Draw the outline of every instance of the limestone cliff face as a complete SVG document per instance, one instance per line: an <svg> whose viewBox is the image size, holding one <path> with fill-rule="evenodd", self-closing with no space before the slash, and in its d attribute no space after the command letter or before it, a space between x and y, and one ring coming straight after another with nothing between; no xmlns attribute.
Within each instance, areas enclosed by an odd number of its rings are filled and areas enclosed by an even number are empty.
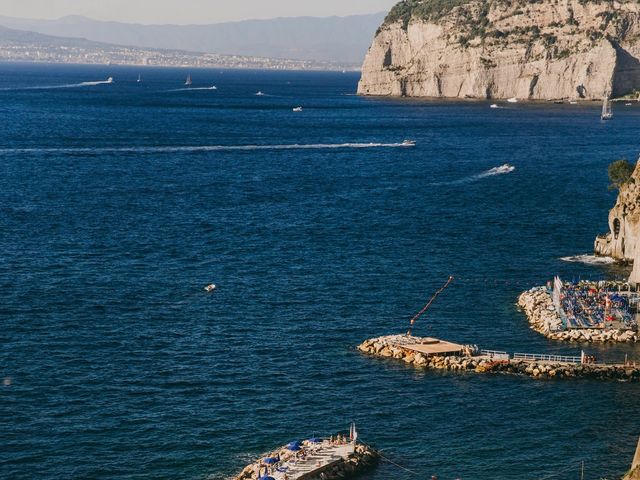
<svg viewBox="0 0 640 480"><path fill-rule="evenodd" d="M609 233L604 236L597 237L595 241L595 254L608 256L625 261L633 261L640 252L640 161L636 167L629 181L621 186L616 203L609 213Z"/></svg>
<svg viewBox="0 0 640 480"><path fill-rule="evenodd" d="M454 98L512 98L539 100L562 99L600 99L607 95L622 96L640 87L640 5L636 3L599 2L570 0L541 0L534 4L526 0L405 0L394 7L376 35L365 59L358 88L359 94Z"/></svg>

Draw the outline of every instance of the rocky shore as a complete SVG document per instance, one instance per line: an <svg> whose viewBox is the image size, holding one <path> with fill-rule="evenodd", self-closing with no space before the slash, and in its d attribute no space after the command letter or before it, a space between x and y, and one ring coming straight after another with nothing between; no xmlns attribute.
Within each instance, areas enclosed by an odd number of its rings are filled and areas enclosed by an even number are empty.
<svg viewBox="0 0 640 480"><path fill-rule="evenodd" d="M588 343L597 342L625 343L638 341L638 333L628 330L577 329L565 330L560 317L556 311L550 294L545 287L535 287L521 294L518 299L518 305L525 313L532 329L551 339L555 340Z"/></svg>
<svg viewBox="0 0 640 480"><path fill-rule="evenodd" d="M465 371L481 373L498 373L523 375L539 378L581 378L602 379L636 381L640 380L640 367L616 365L590 364L579 364L564 362L509 359L488 355L467 354L456 356L426 356L406 348L407 340L413 338L420 342L419 338L394 335L369 339L365 341L356 348L363 353L375 356L395 359L416 367L452 371Z"/></svg>
<svg viewBox="0 0 640 480"><path fill-rule="evenodd" d="M325 464L316 468L310 467L310 471L299 475L287 474L287 478L294 478L297 480L342 480L354 477L376 466L380 458L378 452L369 446L362 444L356 444L352 452L345 456ZM260 459L244 468L241 473L234 477L233 480L254 480L260 478L265 473L265 465L263 464L262 457L273 458L280 458L280 463L285 464L294 458L294 453L288 450L286 446L263 455ZM318 445L318 450L323 451L323 445ZM313 457L312 451L309 456ZM315 460L310 458L309 461Z"/></svg>

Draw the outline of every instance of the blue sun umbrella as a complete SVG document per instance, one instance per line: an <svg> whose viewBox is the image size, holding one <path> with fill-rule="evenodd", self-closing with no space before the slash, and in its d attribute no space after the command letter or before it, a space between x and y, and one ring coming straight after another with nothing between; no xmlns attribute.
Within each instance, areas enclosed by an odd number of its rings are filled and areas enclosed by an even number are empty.
<svg viewBox="0 0 640 480"><path fill-rule="evenodd" d="M289 444L286 447L289 451L296 452L301 450L301 447L299 443L297 442L293 442Z"/></svg>
<svg viewBox="0 0 640 480"><path fill-rule="evenodd" d="M307 442L312 443L321 443L322 441L322 440L316 437L313 437L307 440L309 441Z"/></svg>
<svg viewBox="0 0 640 480"><path fill-rule="evenodd" d="M272 465L277 463L279 462L279 458L275 457L268 457L263 459L263 463L268 465Z"/></svg>

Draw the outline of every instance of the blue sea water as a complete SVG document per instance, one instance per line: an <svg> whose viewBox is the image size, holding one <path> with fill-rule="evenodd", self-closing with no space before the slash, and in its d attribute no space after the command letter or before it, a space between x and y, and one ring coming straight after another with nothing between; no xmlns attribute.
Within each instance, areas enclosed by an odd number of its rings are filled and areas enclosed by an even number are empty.
<svg viewBox="0 0 640 480"><path fill-rule="evenodd" d="M546 282L551 276L607 278L624 276L625 270L561 262L560 257L591 252L594 236L605 231L615 193L607 190L606 166L614 159L637 157L640 107L616 105L614 121L600 122L598 105L515 104L492 110L487 102L438 102L357 97L355 74L192 70L194 87L217 86L217 90L179 91L188 72L178 69L60 66L0 63L0 378L7 382L0 390L0 477L9 479L226 478L266 450L304 436L330 434L356 421L363 439L415 474L384 462L365 480L428 478L434 473L441 479L576 479L585 461L585 479L619 478L630 465L638 433L639 384L582 380L539 381L520 377L422 372L397 363L364 357L353 348L367 337L405 331L409 319L451 273L457 280L417 324L416 333L513 352L579 352L579 346L551 342L532 331L514 305L519 291ZM606 358L640 357L635 346L590 346L587 351ZM517 167L511 174L482 175L507 162ZM418 141L415 148L361 144L396 144L407 138ZM113 75L114 84L77 85L101 80ZM220 287L210 296L202 286L214 282ZM296 143L318 148L282 148ZM269 148L221 148L255 145Z"/></svg>

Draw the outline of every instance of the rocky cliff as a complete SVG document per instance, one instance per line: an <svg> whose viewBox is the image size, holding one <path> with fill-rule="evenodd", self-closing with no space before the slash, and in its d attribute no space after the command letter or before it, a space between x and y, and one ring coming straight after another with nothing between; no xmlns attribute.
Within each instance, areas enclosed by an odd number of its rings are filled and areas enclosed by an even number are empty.
<svg viewBox="0 0 640 480"><path fill-rule="evenodd" d="M608 256L624 261L633 261L640 252L640 161L630 178L620 188L616 202L609 214L609 233L596 237L594 248L596 254ZM634 267L640 267L640 262L638 262ZM638 270L634 268L634 273Z"/></svg>
<svg viewBox="0 0 640 480"><path fill-rule="evenodd" d="M539 100L564 99L600 99L607 95L617 97L633 93L636 88L640 89L640 4L633 2L618 3L591 0L404 0L393 8L378 31L365 59L358 89L359 94L454 98L512 98Z"/></svg>

